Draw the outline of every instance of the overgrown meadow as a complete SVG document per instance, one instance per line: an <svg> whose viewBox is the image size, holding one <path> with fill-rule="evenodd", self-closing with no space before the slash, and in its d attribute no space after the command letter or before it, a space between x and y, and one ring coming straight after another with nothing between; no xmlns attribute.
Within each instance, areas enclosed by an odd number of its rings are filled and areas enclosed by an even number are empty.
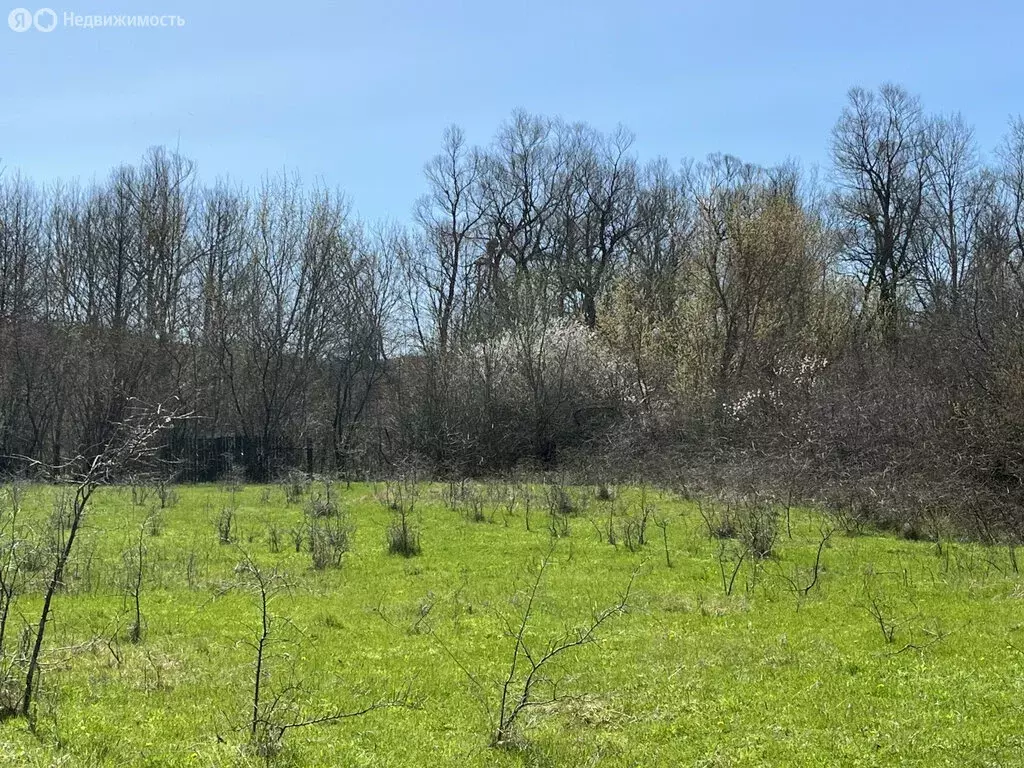
<svg viewBox="0 0 1024 768"><path fill-rule="evenodd" d="M1024 765L1024 593L1013 549L958 541L939 524L913 541L864 528L851 519L754 499L690 500L652 489L572 487L549 484L289 484L269 486L222 485L100 488L95 494L53 606L32 718L11 715L0 724L3 765L120 766L487 766ZM63 534L60 488L29 485L2 493L2 552L6 613L2 652L5 699L15 699L54 547Z"/></svg>

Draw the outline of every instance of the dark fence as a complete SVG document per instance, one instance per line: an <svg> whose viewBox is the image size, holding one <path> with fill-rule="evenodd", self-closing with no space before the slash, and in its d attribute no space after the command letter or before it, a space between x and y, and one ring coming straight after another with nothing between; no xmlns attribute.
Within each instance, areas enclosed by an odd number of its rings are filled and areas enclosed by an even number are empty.
<svg viewBox="0 0 1024 768"><path fill-rule="evenodd" d="M251 482L265 482L280 476L291 470L299 470L310 473L324 469L314 461L313 445L311 441L298 445L291 441L279 439L266 440L239 434L209 437L178 433L171 435L166 447L166 457L174 466L176 479L181 482L213 482L228 476L239 476Z"/></svg>

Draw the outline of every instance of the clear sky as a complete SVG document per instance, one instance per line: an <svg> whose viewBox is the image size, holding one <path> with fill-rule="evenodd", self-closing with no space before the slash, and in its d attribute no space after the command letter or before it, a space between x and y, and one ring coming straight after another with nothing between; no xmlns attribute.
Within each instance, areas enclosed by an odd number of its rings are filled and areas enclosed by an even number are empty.
<svg viewBox="0 0 1024 768"><path fill-rule="evenodd" d="M37 0L9 0L0 17L0 164L39 180L104 177L116 163L136 160L155 143L176 147L197 161L202 178L256 182L263 173L285 169L345 189L361 216L405 219L423 187L422 164L437 151L444 126L459 123L474 143L485 143L515 107L611 129L620 121L635 132L641 158L663 155L673 161L721 150L761 164L797 158L807 167L827 164L829 133L851 85L875 86L890 79L921 95L931 112L963 111L986 149L996 145L1011 114L1024 113L1024 3L879 0L800 2L793 0L692 1L418 0L245 2L205 0L45 0L58 14L174 14L186 20L183 27L152 29L113 28L15 32L2 22L16 5L39 8Z"/></svg>

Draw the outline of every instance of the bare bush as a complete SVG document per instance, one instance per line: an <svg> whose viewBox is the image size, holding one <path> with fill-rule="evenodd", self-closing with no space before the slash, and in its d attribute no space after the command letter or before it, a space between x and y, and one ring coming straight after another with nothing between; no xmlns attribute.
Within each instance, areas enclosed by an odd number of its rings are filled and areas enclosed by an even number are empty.
<svg viewBox="0 0 1024 768"><path fill-rule="evenodd" d="M339 512L338 505L329 497L315 497L308 500L305 509L307 516L313 519L331 518L338 516Z"/></svg>
<svg viewBox="0 0 1024 768"><path fill-rule="evenodd" d="M156 482L156 493L160 503L160 509L164 509L173 507L177 504L179 499L178 494L172 484L174 478L160 477Z"/></svg>
<svg viewBox="0 0 1024 768"><path fill-rule="evenodd" d="M163 507L152 507L146 517L143 526L147 535L154 537L160 536L164 530L165 522Z"/></svg>
<svg viewBox="0 0 1024 768"><path fill-rule="evenodd" d="M142 639L144 631L144 618L141 606L141 596L145 576L147 551L144 543L145 523L142 524L132 545L122 553L123 569L123 590L126 603L130 603L132 612L132 620L128 627L128 640L132 643L139 643Z"/></svg>
<svg viewBox="0 0 1024 768"><path fill-rule="evenodd" d="M269 524L267 530L267 539L269 551L272 553L276 553L280 552L281 542L281 531L275 524Z"/></svg>
<svg viewBox="0 0 1024 768"><path fill-rule="evenodd" d="M386 535L388 553L406 557L412 557L420 554L422 550L418 526L415 521L416 505L419 494L419 489L415 472L401 477L399 480L387 483L384 494L380 499L382 504L392 511L392 521L387 530Z"/></svg>
<svg viewBox="0 0 1024 768"><path fill-rule="evenodd" d="M487 508L487 497L479 485L475 484L471 484L466 487L460 503L460 507L463 517L470 522L480 523L488 521L486 510Z"/></svg>
<svg viewBox="0 0 1024 768"><path fill-rule="evenodd" d="M698 511L705 524L709 537L720 539L729 539L738 537L739 531L738 516L732 504L728 499L717 501L708 501L697 499Z"/></svg>
<svg viewBox="0 0 1024 768"><path fill-rule="evenodd" d="M215 521L218 543L222 545L226 545L231 544L234 540L234 529L236 518L235 508L229 507L223 507Z"/></svg>
<svg viewBox="0 0 1024 768"><path fill-rule="evenodd" d="M236 570L243 586L255 597L258 614L258 624L252 646L254 652L253 673L246 728L249 749L257 756L269 762L280 752L286 733L315 725L336 723L382 709L394 707L413 707L418 705L407 692L376 699L367 704L352 710L335 709L310 715L305 713L303 703L308 697L300 680L292 680L275 684L269 670L273 659L271 651L276 638L275 629L279 623L290 627L290 622L279 617L274 610L274 604L278 597L289 590L289 585L283 574L275 569L263 568L247 554Z"/></svg>
<svg viewBox="0 0 1024 768"><path fill-rule="evenodd" d="M406 557L412 557L420 554L422 550L419 531L411 522L407 513L399 510L396 514L396 518L388 528L387 533L387 544L388 552Z"/></svg>
<svg viewBox="0 0 1024 768"><path fill-rule="evenodd" d="M300 503L307 492L309 487L309 482L306 477L297 473L291 473L281 484L286 504L290 505Z"/></svg>
<svg viewBox="0 0 1024 768"><path fill-rule="evenodd" d="M308 546L314 570L341 567L344 556L351 550L351 539L353 528L346 514L341 514L336 511L332 516L310 517L307 535Z"/></svg>
<svg viewBox="0 0 1024 768"><path fill-rule="evenodd" d="M548 510L550 516L573 517L581 515L585 510L585 506L580 498L573 494L570 489L560 482L556 481L548 484L546 489Z"/></svg>
<svg viewBox="0 0 1024 768"><path fill-rule="evenodd" d="M748 497L743 503L740 527L741 537L750 552L755 558L764 559L772 556L779 531L778 511L774 506L763 498L757 495Z"/></svg>

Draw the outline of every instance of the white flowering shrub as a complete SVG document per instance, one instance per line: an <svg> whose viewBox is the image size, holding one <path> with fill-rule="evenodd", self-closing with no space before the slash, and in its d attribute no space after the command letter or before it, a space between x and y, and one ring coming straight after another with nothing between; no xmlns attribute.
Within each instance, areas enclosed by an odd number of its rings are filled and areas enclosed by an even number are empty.
<svg viewBox="0 0 1024 768"><path fill-rule="evenodd" d="M455 357L450 370L450 393L453 399L452 417L458 423L465 442L477 443L481 453L508 453L546 458L546 454L584 438L595 428L613 418L622 402L623 375L613 355L594 332L571 320L560 319L544 324L519 326L485 342L467 347Z"/></svg>
<svg viewBox="0 0 1024 768"><path fill-rule="evenodd" d="M723 408L727 415L738 421L758 413L785 408L792 404L793 397L810 393L829 363L828 359L818 355L806 354L797 360L789 361L778 361L772 370L772 386L745 391L730 402L723 403Z"/></svg>

